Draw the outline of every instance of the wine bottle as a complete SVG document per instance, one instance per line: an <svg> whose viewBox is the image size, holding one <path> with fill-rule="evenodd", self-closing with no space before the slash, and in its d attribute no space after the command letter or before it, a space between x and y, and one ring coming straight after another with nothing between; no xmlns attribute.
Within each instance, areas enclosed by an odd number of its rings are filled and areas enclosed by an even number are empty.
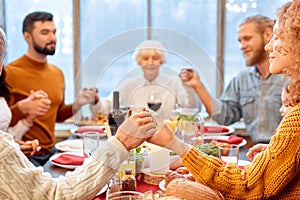
<svg viewBox="0 0 300 200"><path fill-rule="evenodd" d="M122 112L120 108L119 97L119 91L114 91L113 94L113 107L108 116L108 121L111 131L112 135L115 135L117 131L118 128L124 120L125 116L125 113Z"/></svg>

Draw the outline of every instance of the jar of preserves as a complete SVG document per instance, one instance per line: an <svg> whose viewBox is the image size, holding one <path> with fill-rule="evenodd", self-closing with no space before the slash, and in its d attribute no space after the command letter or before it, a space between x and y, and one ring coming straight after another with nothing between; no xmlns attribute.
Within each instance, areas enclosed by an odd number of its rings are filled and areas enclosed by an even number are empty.
<svg viewBox="0 0 300 200"><path fill-rule="evenodd" d="M133 174L132 169L125 169L124 172L124 174L121 181L121 185L122 191L136 191L136 180Z"/></svg>

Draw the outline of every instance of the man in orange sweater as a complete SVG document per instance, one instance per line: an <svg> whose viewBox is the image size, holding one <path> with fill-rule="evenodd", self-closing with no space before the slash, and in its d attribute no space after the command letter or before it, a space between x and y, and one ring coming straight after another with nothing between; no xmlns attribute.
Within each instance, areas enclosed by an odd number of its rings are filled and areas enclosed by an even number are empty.
<svg viewBox="0 0 300 200"><path fill-rule="evenodd" d="M44 165L54 152L55 139L54 132L56 122L61 122L70 117L75 113L85 104L94 103L98 98L97 89L84 89L80 91L75 101L71 106L64 103L64 92L65 86L63 73L59 68L47 62L47 55L52 55L55 53L56 41L56 29L53 20L53 15L45 12L34 12L27 15L23 22L23 34L25 39L28 44L28 50L26 54L6 66L5 69L7 73L5 79L10 88L10 92L11 98L9 103L13 116L11 124L12 126L19 120L34 112L39 117L33 122L29 131L23 135L23 141L29 140L38 139L42 148L38 154L29 159L37 166ZM29 102L18 102L27 97L33 89L33 91L42 90L48 95L37 105L33 105ZM40 115L41 111L44 111L47 110L46 114Z"/></svg>

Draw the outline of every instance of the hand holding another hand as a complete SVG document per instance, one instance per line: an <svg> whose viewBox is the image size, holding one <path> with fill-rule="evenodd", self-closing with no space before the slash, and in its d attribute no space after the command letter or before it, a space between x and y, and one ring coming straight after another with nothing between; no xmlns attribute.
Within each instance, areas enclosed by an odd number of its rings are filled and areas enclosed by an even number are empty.
<svg viewBox="0 0 300 200"><path fill-rule="evenodd" d="M98 102L99 98L98 93L98 89L96 88L84 88L78 93L75 103L74 101L75 110L79 109L82 106L86 104L96 104Z"/></svg>
<svg viewBox="0 0 300 200"><path fill-rule="evenodd" d="M128 151L133 148L134 148L138 146L153 135L156 131L156 127L152 119L149 111L141 111L136 113L135 113L128 117L121 125L118 129L116 136L119 140L125 147Z"/></svg>
<svg viewBox="0 0 300 200"><path fill-rule="evenodd" d="M19 144L21 151L28 157L32 157L36 152L40 151L41 147L40 148L39 143L37 139L31 141L27 141L25 142L16 138L14 139L17 144Z"/></svg>
<svg viewBox="0 0 300 200"><path fill-rule="evenodd" d="M50 99L48 99L48 95L44 92L41 90L34 92L31 91L31 93L27 98L22 100L17 103L18 107L23 113L24 115L29 116L30 116L30 118L34 120L37 116L41 116L43 115L49 110L51 103Z"/></svg>
<svg viewBox="0 0 300 200"><path fill-rule="evenodd" d="M46 93L42 90L35 91L31 90L30 93L29 97L27 97L31 100L40 99L45 98L43 99L48 99L48 94Z"/></svg>

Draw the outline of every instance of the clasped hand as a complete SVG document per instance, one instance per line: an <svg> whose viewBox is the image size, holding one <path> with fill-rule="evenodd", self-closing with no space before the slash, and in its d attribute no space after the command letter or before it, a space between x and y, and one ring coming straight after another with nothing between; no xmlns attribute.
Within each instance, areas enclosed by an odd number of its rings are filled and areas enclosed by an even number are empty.
<svg viewBox="0 0 300 200"><path fill-rule="evenodd" d="M17 144L19 144L21 150L27 157L31 157L37 152L41 149L41 146L40 148L39 143L37 139L31 141L27 141L25 142L16 138L14 139Z"/></svg>
<svg viewBox="0 0 300 200"><path fill-rule="evenodd" d="M149 111L143 110L141 111L133 114L126 119L121 125L118 129L116 136L119 140L124 145L127 150L129 150L138 146L153 135L156 131L156 126L153 120Z"/></svg>
<svg viewBox="0 0 300 200"><path fill-rule="evenodd" d="M116 136L123 144L127 150L129 150L138 146L145 141L147 141L160 146L169 148L176 138L175 134L167 125L163 123L163 120L159 117L157 113L150 112L144 109L138 112L131 115L122 123L117 132Z"/></svg>
<svg viewBox="0 0 300 200"><path fill-rule="evenodd" d="M98 93L98 89L96 88L84 88L78 93L75 104L76 102L80 107L86 104L94 104L98 102L99 98Z"/></svg>
<svg viewBox="0 0 300 200"><path fill-rule="evenodd" d="M48 94L41 90L37 91L31 91L29 96L25 99L22 100L18 102L18 106L19 108L23 113L24 114L32 120L39 116L42 116L49 110L51 103L50 99L48 99Z"/></svg>

